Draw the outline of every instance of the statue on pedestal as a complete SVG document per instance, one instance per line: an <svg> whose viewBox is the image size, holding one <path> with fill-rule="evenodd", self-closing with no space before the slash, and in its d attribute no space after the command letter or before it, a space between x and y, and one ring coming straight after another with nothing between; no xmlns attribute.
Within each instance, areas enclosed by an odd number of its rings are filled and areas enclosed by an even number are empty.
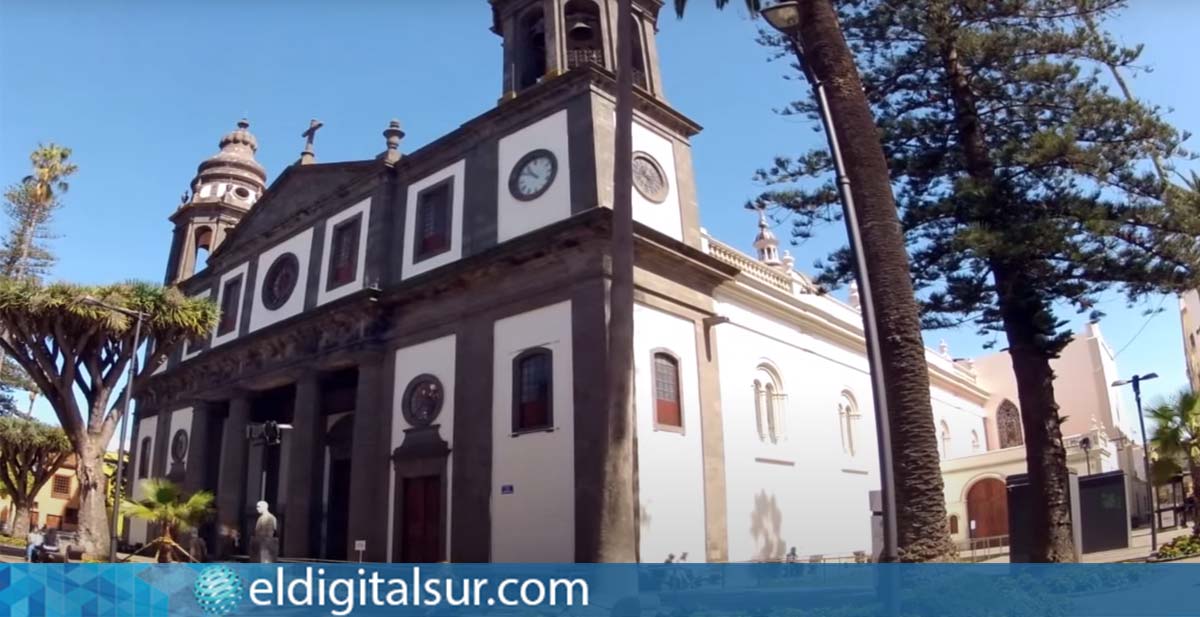
<svg viewBox="0 0 1200 617"><path fill-rule="evenodd" d="M264 563L273 563L277 561L279 550L279 542L276 536L277 530L277 518L270 513L268 503L264 501L258 501L255 508L259 514L254 531L251 559L255 562Z"/></svg>

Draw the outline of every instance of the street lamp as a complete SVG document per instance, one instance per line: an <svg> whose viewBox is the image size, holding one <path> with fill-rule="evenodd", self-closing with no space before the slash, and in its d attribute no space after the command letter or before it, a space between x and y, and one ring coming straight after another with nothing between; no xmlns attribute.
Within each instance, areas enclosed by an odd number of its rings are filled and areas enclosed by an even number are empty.
<svg viewBox="0 0 1200 617"><path fill-rule="evenodd" d="M1131 384L1134 392L1143 444L1143 458L1150 503L1150 523L1151 529L1152 551L1157 551L1157 535L1156 524L1157 514L1155 510L1155 488L1151 479L1151 473L1148 440L1143 414L1140 383L1147 380L1158 378L1157 374L1152 372L1144 375L1136 375L1127 380L1119 380L1112 382L1113 388Z"/></svg>
<svg viewBox="0 0 1200 617"><path fill-rule="evenodd" d="M117 312L135 319L132 354L130 361L127 382L121 402L122 416L119 429L117 465L114 476L115 483L113 511L110 523L110 562L117 562L118 524L122 496L125 449L125 440L129 411L129 406L137 372L137 350L139 346L142 322L148 315L142 312L111 305L92 297L83 297L83 303Z"/></svg>
<svg viewBox="0 0 1200 617"><path fill-rule="evenodd" d="M875 307L857 214L837 135L829 109L824 83L815 77L805 59L803 48L804 43L800 34L801 19L799 3L794 0L786 0L762 9L761 14L771 26L785 36L794 51L798 63L812 87L834 166L839 196L842 205L859 294L872 386L880 464L880 477L882 504L883 548L882 561L896 562L898 542L890 417Z"/></svg>
<svg viewBox="0 0 1200 617"><path fill-rule="evenodd" d="M1086 475L1091 476L1090 467L1090 456L1091 442L1090 438L1085 436L1080 439L1079 446L1083 451L1085 455L1086 469Z"/></svg>

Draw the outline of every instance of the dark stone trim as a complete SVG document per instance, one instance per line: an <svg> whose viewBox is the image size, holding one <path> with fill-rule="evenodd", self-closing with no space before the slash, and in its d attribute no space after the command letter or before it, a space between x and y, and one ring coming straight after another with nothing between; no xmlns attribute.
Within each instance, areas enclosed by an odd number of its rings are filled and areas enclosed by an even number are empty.
<svg viewBox="0 0 1200 617"><path fill-rule="evenodd" d="M250 333L250 327L251 315L254 305L254 295L257 291L256 279L258 264L262 254L253 256L249 261L243 284L241 312L239 318L238 337L245 336Z"/></svg>
<svg viewBox="0 0 1200 617"><path fill-rule="evenodd" d="M368 246L368 268L372 262L371 252L373 246L377 246L376 250L383 261L382 268L381 287L386 288L401 283L403 279L405 254L407 195L407 185L393 175L390 203L383 210L387 219L375 216L380 211L374 202L371 220L372 233L378 233L381 241L370 240ZM383 227L380 229L374 229L378 225Z"/></svg>
<svg viewBox="0 0 1200 617"><path fill-rule="evenodd" d="M303 311L310 311L318 305L319 297L320 275L324 258L324 239L327 226L323 220L320 224L314 224L309 257L309 265L305 276Z"/></svg>
<svg viewBox="0 0 1200 617"><path fill-rule="evenodd" d="M462 238L454 238L454 204L457 176L451 175L446 178L420 190L416 196L414 207L414 226L410 240L413 248L412 261L414 265L445 253L452 251L454 242L462 242ZM423 197L428 194L448 187L447 196L444 206L446 210L446 243L444 248L434 251L424 252L420 250L417 232L421 227L421 222L419 218L422 214Z"/></svg>
<svg viewBox="0 0 1200 617"><path fill-rule="evenodd" d="M568 162L568 174L571 184L570 189L571 213L575 214L594 207L598 205L595 135L593 121L592 98L588 96L573 98L567 106Z"/></svg>
<svg viewBox="0 0 1200 617"><path fill-rule="evenodd" d="M704 489L706 555L708 562L724 562L728 560L728 526L724 431L721 401L719 364L716 349L716 337L701 317L694 321L695 325L698 385L700 409L700 432Z"/></svg>
<svg viewBox="0 0 1200 617"><path fill-rule="evenodd" d="M379 497L387 492L387 474L380 473L381 463L387 459L390 447L390 435L394 373L394 360L388 360L378 352L361 355L358 367L358 380L354 414L353 445L351 460L351 480L346 559L357 559L357 554L353 549L355 540L365 540L367 544L364 560L378 562L386 560L387 526L379 524Z"/></svg>
<svg viewBox="0 0 1200 617"><path fill-rule="evenodd" d="M244 293L246 273L242 273L220 283L217 301L219 310L218 323L215 333L215 338L225 337L232 333L240 331L240 324L245 313L244 304ZM224 307L226 298L231 295L238 295L238 301L235 305L239 311L230 329L224 331L221 324L224 320ZM236 289L236 294L225 293L231 289Z"/></svg>
<svg viewBox="0 0 1200 617"><path fill-rule="evenodd" d="M491 536L491 500L493 441L493 389L494 321L489 315L474 315L459 324L455 342L455 402L453 431L454 453L451 487L453 508L450 560L456 562L490 562Z"/></svg>
<svg viewBox="0 0 1200 617"><path fill-rule="evenodd" d="M462 258L480 253L496 245L498 236L499 171L499 140L489 139L470 151L464 162L462 248Z"/></svg>

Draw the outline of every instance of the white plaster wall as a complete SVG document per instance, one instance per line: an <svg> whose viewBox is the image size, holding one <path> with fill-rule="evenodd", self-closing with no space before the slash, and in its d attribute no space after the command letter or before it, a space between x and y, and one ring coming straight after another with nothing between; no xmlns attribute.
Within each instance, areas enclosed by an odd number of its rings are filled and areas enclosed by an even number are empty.
<svg viewBox="0 0 1200 617"><path fill-rule="evenodd" d="M497 225L498 241L502 242L570 216L571 212L570 185L571 176L567 129L567 111L562 110L499 140L498 167L498 216ZM509 179L514 166L523 156L536 149L546 149L553 153L558 165L554 180L546 192L534 200L522 201L512 197L509 188Z"/></svg>
<svg viewBox="0 0 1200 617"><path fill-rule="evenodd" d="M682 240L682 229L678 187L679 181L677 176L673 145L671 141L639 123L634 121L632 138L634 151L642 151L652 156L662 168L666 176L669 187L668 195L663 203L654 203L644 198L636 189L632 189L634 219L677 240Z"/></svg>
<svg viewBox="0 0 1200 617"><path fill-rule="evenodd" d="M244 297L247 287L252 283L247 280L248 263L244 263L222 275L218 284L217 293L217 304L219 308L224 302L225 284L236 276L241 275L243 283L240 287L237 305L239 314L237 320L240 325ZM237 338L240 328L237 324L229 333L221 336L216 333L219 325L214 327L210 348L214 348Z"/></svg>
<svg viewBox="0 0 1200 617"><path fill-rule="evenodd" d="M303 310L307 288L308 272L310 263L313 233L311 227L276 245L259 256L255 281L253 289L254 296L248 331L252 332L298 314ZM266 273L277 257L288 252L295 254L299 262L296 286L287 301L276 310L270 310L263 304L262 291Z"/></svg>
<svg viewBox="0 0 1200 617"><path fill-rule="evenodd" d="M367 245L367 232L370 220L371 199L369 198L329 218L325 225L325 230L323 242L322 262L319 266L320 270L318 293L318 305L340 298L363 288ZM332 290L326 291L331 257L331 246L333 231L338 224L358 214L362 215L359 231L356 274L354 280Z"/></svg>
<svg viewBox="0 0 1200 617"><path fill-rule="evenodd" d="M408 187L405 216L404 259L401 279L406 279L455 261L462 257L462 237L465 161L461 160L444 169L429 175ZM417 202L417 197L422 190L440 182L451 176L454 177L452 203L450 249L434 257L426 259L414 264L413 259L415 248L415 232L414 225Z"/></svg>
<svg viewBox="0 0 1200 617"><path fill-rule="evenodd" d="M194 411L192 407L187 407L173 411L170 415L170 428L167 437L167 469L169 470L173 460L170 450L171 444L177 431L182 430L189 436L189 444L187 452L182 462L186 465L187 461L190 457L192 447L199 445L191 443L190 436Z"/></svg>
<svg viewBox="0 0 1200 617"><path fill-rule="evenodd" d="M799 555L846 555L871 548L869 491L878 489L878 463L874 423L865 356L841 348L784 323L718 298L717 313L730 318L732 322L714 327L719 357L722 411L725 443L729 557L732 562L782 557L794 546ZM758 365L769 361L780 372L782 391L788 395L786 414L787 440L774 444L761 442L755 419L753 383ZM856 426L856 448L853 457L843 451L837 406L843 391L852 393L861 415Z"/></svg>
<svg viewBox="0 0 1200 617"><path fill-rule="evenodd" d="M143 478L139 478L137 474L141 464L141 443L144 438L150 438L150 446L148 450L152 462L153 453L155 448L155 435L157 428L158 416L152 416L139 421L137 433L138 438L136 443L131 444L132 485L130 489L130 500L139 501L144 495L142 484ZM145 543L147 539L147 521L132 517L129 521L129 543ZM153 477L153 468L151 467L151 474L146 478Z"/></svg>
<svg viewBox="0 0 1200 617"><path fill-rule="evenodd" d="M939 453L942 447L941 425L944 421L950 430L949 452L944 453L944 458L951 459L978 454L987 450L987 440L985 430L985 414L981 405L971 403L962 397L941 388L933 387L931 399ZM972 431L978 436L979 449L972 449Z"/></svg>
<svg viewBox="0 0 1200 617"><path fill-rule="evenodd" d="M492 513L491 558L492 562L573 562L575 558L575 508L573 370L571 327L571 303L566 301L499 320L494 325ZM511 432L512 359L531 347L547 347L553 353L553 410L554 430L514 436ZM502 494L505 485L514 487L511 494Z"/></svg>
<svg viewBox="0 0 1200 617"><path fill-rule="evenodd" d="M454 449L453 428L455 406L454 401L456 368L455 363L456 337L451 335L397 350L392 412L392 431L389 452L393 451L403 443L405 430L413 427L402 414L403 394L413 378L423 374L432 374L438 378L444 389L443 404L439 415L434 423L439 425L439 435L448 443L450 448ZM394 469L389 465L388 502L388 537L387 550L388 562L392 561L394 524L395 474ZM453 458L447 462L447 501L443 506L447 516L447 524L444 542L447 549L450 545L451 522L453 513L452 502Z"/></svg>
<svg viewBox="0 0 1200 617"><path fill-rule="evenodd" d="M641 560L651 563L663 562L669 554L689 553L689 561L703 561L705 556L704 477L703 473L701 420L695 330L693 322L638 304L635 308L635 397L638 443L638 474L641 520L640 540ZM683 432L655 429L652 352L662 347L679 358L680 388L683 419Z"/></svg>

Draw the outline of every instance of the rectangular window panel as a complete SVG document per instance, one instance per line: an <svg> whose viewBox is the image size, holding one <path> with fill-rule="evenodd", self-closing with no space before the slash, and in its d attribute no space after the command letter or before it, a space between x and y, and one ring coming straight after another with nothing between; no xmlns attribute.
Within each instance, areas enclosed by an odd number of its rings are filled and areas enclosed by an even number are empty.
<svg viewBox="0 0 1200 617"><path fill-rule="evenodd" d="M61 529L61 524L62 520L60 516L54 515L46 515L46 527L50 529Z"/></svg>
<svg viewBox="0 0 1200 617"><path fill-rule="evenodd" d="M224 335L236 330L239 313L240 292L242 283L242 276L238 275L224 284L221 299L221 312L217 335Z"/></svg>
<svg viewBox="0 0 1200 617"><path fill-rule="evenodd" d="M552 356L548 350L542 349L524 353L516 359L514 369L514 399L513 432L548 429L552 427Z"/></svg>
<svg viewBox="0 0 1200 617"><path fill-rule="evenodd" d="M435 186L422 191L418 197L415 221L415 245L414 260L419 261L449 251L451 242L450 233L452 218L451 209L453 186L453 177Z"/></svg>
<svg viewBox="0 0 1200 617"><path fill-rule="evenodd" d="M69 525L78 525L78 509L72 508L67 508L64 512L63 523Z"/></svg>
<svg viewBox="0 0 1200 617"><path fill-rule="evenodd" d="M57 475L53 478L52 493L53 496L59 498L65 498L69 497L70 489L70 477L65 475Z"/></svg>
<svg viewBox="0 0 1200 617"><path fill-rule="evenodd" d="M679 374L677 361L670 355L660 353L654 355L654 376L655 410L656 424L667 427L682 427L682 420L679 391Z"/></svg>
<svg viewBox="0 0 1200 617"><path fill-rule="evenodd" d="M358 258L362 216L358 214L340 223L334 227L331 238L329 266L326 291L331 290L354 281L357 274Z"/></svg>

